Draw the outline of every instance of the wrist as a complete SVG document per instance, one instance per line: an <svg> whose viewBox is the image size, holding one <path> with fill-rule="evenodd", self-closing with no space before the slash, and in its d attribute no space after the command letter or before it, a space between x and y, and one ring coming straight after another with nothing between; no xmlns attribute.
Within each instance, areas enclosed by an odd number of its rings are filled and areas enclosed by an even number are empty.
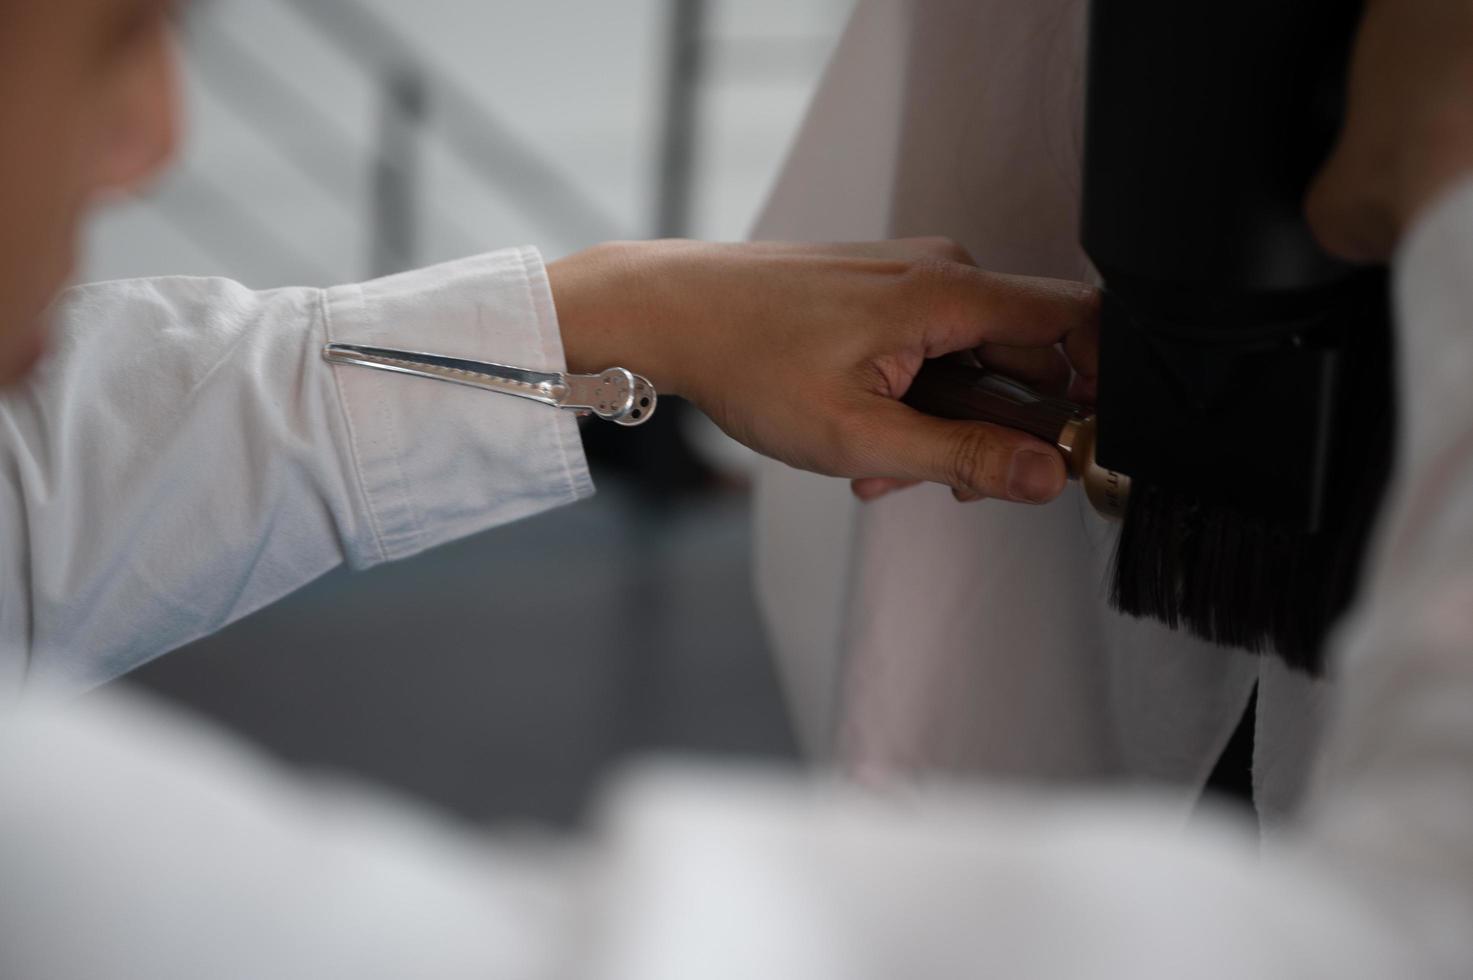
<svg viewBox="0 0 1473 980"><path fill-rule="evenodd" d="M676 367L678 359L670 349L668 330L669 311L654 296L647 253L649 242L614 242L598 245L549 264L547 268L569 372L592 375L612 366L624 367L649 379L661 393L678 394L683 386Z"/></svg>

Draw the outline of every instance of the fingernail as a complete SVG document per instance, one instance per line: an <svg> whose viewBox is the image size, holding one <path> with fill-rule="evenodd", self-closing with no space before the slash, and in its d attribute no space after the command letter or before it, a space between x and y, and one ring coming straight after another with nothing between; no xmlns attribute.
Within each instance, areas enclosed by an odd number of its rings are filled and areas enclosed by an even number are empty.
<svg viewBox="0 0 1473 980"><path fill-rule="evenodd" d="M1056 455L1027 450L1021 450L1015 454L1011 463L1008 479L1008 490L1012 499L1035 503L1042 503L1053 499L1061 491L1064 478L1062 463Z"/></svg>

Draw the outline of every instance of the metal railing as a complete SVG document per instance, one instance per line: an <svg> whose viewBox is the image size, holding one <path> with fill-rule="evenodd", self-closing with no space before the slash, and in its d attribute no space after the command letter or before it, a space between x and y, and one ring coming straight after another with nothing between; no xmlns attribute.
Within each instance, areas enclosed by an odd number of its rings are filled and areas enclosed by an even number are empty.
<svg viewBox="0 0 1473 980"><path fill-rule="evenodd" d="M714 80L746 80L779 77L795 68L808 69L825 57L833 39L826 37L713 36L709 29L717 5L710 0L667 0L667 61L663 101L663 117L653 198L656 208L652 230L659 237L678 237L688 234L698 182L696 151L700 142L704 91Z"/></svg>
<svg viewBox="0 0 1473 980"><path fill-rule="evenodd" d="M697 154L703 115L703 91L713 76L747 78L768 76L821 57L826 41L787 37L712 38L708 31L713 0L667 0L666 66L651 199L654 207L647 229L629 229L477 95L445 74L369 7L355 0L252 0L276 3L341 53L373 89L378 107L372 146L365 148L345 123L304 97L287 70L236 38L208 4L197 5L187 22L187 55L201 83L320 193L362 216L368 235L366 273L377 276L411 267L423 259L422 243L430 223L462 253L475 252L483 240L417 191L429 142L438 143L491 197L508 203L565 243L592 243L641 233L673 238L689 234L698 185ZM186 164L151 197L160 214L201 249L232 268L247 268L264 257L295 276L324 281L331 277L281 233L256 216L222 179ZM371 177L369 199L341 175L341 160L361 160ZM310 142L288 137L310 132Z"/></svg>
<svg viewBox="0 0 1473 980"><path fill-rule="evenodd" d="M435 141L486 190L567 241L591 242L629 236L628 229L479 98L436 69L371 10L353 0L276 0L356 65L376 92L379 109L374 147L368 150L372 192L366 213L369 236L368 274L383 275L416 265L426 218L431 217L470 253L479 239L442 213L426 214L415 187L427 141ZM302 98L286 71L239 42L201 5L187 21L186 53L201 82L320 192L340 200L354 191L342 178L336 162L365 155L344 124ZM164 218L206 252L235 268L248 253L268 256L310 278L322 271L280 234L257 220L221 180L186 164L150 197ZM305 131L314 134L310 150L282 133ZM364 202L345 200L349 207L359 212Z"/></svg>

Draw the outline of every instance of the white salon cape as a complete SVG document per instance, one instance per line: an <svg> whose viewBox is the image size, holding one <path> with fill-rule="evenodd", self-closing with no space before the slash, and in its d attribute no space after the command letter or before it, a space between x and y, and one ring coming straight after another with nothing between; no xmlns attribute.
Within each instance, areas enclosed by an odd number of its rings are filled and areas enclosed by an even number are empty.
<svg viewBox="0 0 1473 980"><path fill-rule="evenodd" d="M1254 792L1266 827L1274 827L1299 801L1317 745L1324 695L1321 685L1271 659L1236 654L1110 610L1106 596L1116 527L1095 515L1076 488L1043 509L957 504L944 488L929 487L860 506L843 483L768 464L758 484L758 591L800 730L812 752L874 781L933 775L1003 775L1054 784L1146 784L1173 798L1185 818L1258 688ZM866 0L856 10L756 232L757 237L793 240L864 240L921 235L947 235L965 246L984 269L1085 280L1092 270L1079 245L1086 0Z"/></svg>
<svg viewBox="0 0 1473 980"><path fill-rule="evenodd" d="M559 411L443 384L323 364L319 349L329 339L410 346L554 369L562 364L552 301L535 252L510 251L360 287L255 294L221 281L163 280L82 287L61 302L58 347L38 378L0 399L0 522L7 708L0 716L0 976L10 980L200 980L204 978L607 978L613 980L912 978L1455 978L1473 970L1473 375L1473 184L1466 184L1421 220L1396 261L1402 456L1378 535L1368 588L1335 644L1329 719L1307 805L1262 846L1227 821L1183 824L1173 797L1051 793L978 784L873 793L850 785L756 772L656 768L614 787L596 828L575 841L539 841L470 829L366 790L297 779L221 733L150 703L117 695L46 709L57 694L97 683L277 597L341 561L365 566L582 496L589 488L573 424ZM1015 518L1046 541L1078 529L1068 505ZM1012 588L1008 572L996 572L967 595ZM1050 608L1056 597L1013 590L1015 601Z"/></svg>

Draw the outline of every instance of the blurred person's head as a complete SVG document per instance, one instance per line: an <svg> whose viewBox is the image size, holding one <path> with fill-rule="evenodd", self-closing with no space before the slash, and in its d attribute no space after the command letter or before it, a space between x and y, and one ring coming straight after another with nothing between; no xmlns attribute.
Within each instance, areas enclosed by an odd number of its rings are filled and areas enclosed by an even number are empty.
<svg viewBox="0 0 1473 980"><path fill-rule="evenodd" d="M179 130L171 30L176 0L0 0L0 128L4 141L0 156L0 385L15 382L27 372L43 349L46 307L73 272L84 216L99 199L128 191L151 177L172 157Z"/></svg>

